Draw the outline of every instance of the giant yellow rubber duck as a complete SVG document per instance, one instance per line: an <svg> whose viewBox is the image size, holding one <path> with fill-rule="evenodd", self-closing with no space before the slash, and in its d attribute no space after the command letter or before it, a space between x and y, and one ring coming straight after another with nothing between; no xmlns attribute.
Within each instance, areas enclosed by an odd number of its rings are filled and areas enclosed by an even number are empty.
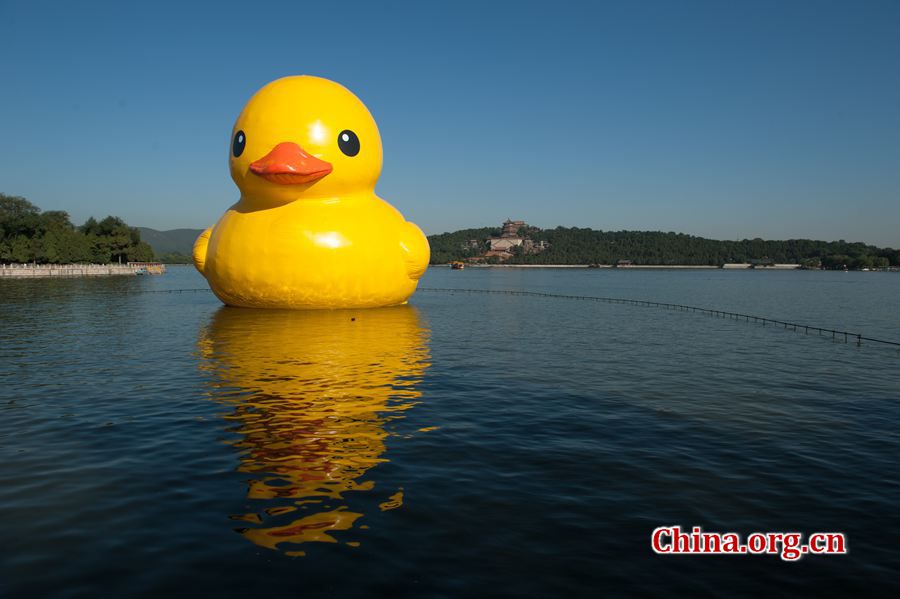
<svg viewBox="0 0 900 599"><path fill-rule="evenodd" d="M281 78L264 86L250 99L235 123L231 139L230 172L242 195L214 226L203 232L194 244L193 257L197 269L205 276L213 292L227 305L242 307L304 309L382 307L405 303L413 293L430 260L429 244L420 229L374 193L382 164L382 148L378 127L364 104L341 84L308 75Z"/></svg>

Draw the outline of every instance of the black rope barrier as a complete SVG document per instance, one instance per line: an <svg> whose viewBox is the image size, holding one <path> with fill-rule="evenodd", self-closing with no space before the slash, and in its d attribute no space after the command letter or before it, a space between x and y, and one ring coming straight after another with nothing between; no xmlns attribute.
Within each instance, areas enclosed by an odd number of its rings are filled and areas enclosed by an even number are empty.
<svg viewBox="0 0 900 599"><path fill-rule="evenodd" d="M453 292L487 294L499 294L590 301L647 307L654 307L706 314L716 317L760 323L764 326L771 324L789 329L795 332L802 328L806 335L811 331L821 336L831 333L833 340L838 341L841 336L846 344L852 340L860 347L864 341L892 346L900 348L900 342L870 337L853 332L826 328L758 316L686 305L652 301L610 297L573 295L526 291L510 290L495 290L448 288L430 288L420 287L417 291L430 292Z"/></svg>

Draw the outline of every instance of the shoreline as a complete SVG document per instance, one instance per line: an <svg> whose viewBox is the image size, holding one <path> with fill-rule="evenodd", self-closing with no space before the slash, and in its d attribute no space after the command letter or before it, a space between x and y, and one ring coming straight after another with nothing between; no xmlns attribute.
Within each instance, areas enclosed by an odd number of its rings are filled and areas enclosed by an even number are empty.
<svg viewBox="0 0 900 599"><path fill-rule="evenodd" d="M602 265L529 264L466 264L464 268L550 268L554 269L563 268L602 269L637 270L660 269L687 270L758 270L762 271L773 270L800 270L801 266L797 264L778 264L763 267L759 266L755 267L749 264L726 264L722 266L700 265L630 265L626 266ZM435 264L431 267L449 267L449 264Z"/></svg>

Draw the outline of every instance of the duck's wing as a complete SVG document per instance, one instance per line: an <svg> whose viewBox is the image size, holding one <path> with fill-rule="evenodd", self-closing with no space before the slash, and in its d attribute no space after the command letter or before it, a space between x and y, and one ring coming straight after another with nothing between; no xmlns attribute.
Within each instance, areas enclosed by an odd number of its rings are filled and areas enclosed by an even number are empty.
<svg viewBox="0 0 900 599"><path fill-rule="evenodd" d="M417 280L422 276L427 268L430 258L430 248L426 237L415 223L405 222L401 228L400 245L404 255L407 273L410 279Z"/></svg>
<svg viewBox="0 0 900 599"><path fill-rule="evenodd" d="M203 274L206 262L209 239L213 231L213 227L209 227L198 237L194 244L192 253L194 265L201 274Z"/></svg>

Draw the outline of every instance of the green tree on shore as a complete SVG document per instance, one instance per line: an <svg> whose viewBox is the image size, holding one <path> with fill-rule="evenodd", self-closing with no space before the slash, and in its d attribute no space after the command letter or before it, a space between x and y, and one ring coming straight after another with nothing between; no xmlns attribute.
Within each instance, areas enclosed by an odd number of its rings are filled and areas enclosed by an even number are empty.
<svg viewBox="0 0 900 599"><path fill-rule="evenodd" d="M89 262L102 263L136 261L150 261L155 258L149 245L141 241L138 229L128 226L121 218L109 216L98 222L92 216L78 229L71 223L68 213L61 211L50 211L44 212L24 198L0 193L0 262L69 263Z"/></svg>

